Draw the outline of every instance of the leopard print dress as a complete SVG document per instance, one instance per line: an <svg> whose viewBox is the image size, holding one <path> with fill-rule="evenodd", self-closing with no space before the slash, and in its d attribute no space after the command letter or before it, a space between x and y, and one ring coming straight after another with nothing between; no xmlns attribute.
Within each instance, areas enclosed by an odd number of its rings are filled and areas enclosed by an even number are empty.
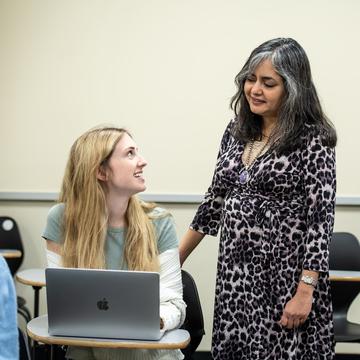
<svg viewBox="0 0 360 360"><path fill-rule="evenodd" d="M280 156L271 150L257 158L250 170L250 180L245 184L240 184L239 175L244 166L241 160L244 146L231 135L232 120L227 128L223 137L212 183L190 226L193 230L216 236L220 226L221 231L217 272L212 347L212 355L215 360L328 360L334 359L334 347L332 313L328 273L328 262L329 242L333 230L336 185L334 149L324 146L313 126L307 125L303 136L305 145L300 149ZM278 324L286 304L295 294L302 269L319 271L319 280L313 295L313 304L311 312L305 323L298 328L289 330Z"/></svg>

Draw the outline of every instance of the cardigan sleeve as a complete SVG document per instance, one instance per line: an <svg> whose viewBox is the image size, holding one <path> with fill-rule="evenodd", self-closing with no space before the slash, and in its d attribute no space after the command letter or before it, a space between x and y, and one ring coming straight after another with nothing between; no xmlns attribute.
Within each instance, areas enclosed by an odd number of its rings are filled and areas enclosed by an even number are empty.
<svg viewBox="0 0 360 360"><path fill-rule="evenodd" d="M61 256L58 254L50 250L46 249L47 267L52 268L59 268L63 267L62 264Z"/></svg>
<svg viewBox="0 0 360 360"><path fill-rule="evenodd" d="M160 265L160 316L164 323L163 331L180 327L184 323L186 312L186 305L183 300L183 296L181 272L179 258L178 248L173 248L175 249L168 250L159 255Z"/></svg>

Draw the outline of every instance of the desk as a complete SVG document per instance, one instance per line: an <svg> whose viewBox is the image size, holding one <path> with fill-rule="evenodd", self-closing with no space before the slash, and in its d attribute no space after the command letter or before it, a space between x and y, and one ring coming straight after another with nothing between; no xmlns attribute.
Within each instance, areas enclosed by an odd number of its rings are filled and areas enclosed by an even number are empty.
<svg viewBox="0 0 360 360"><path fill-rule="evenodd" d="M46 285L45 278L45 269L28 269L19 272L16 274L16 278L19 282L23 284L32 286L34 290L34 317L38 317L39 313L39 292L42 287Z"/></svg>
<svg viewBox="0 0 360 360"><path fill-rule="evenodd" d="M336 342L358 342L360 338L360 324L348 320L348 312L354 300L358 295L360 290L360 271L330 270L330 283L333 308L333 315L335 339Z"/></svg>
<svg viewBox="0 0 360 360"><path fill-rule="evenodd" d="M0 249L0 255L7 259L16 258L21 258L22 254L23 253L19 250L11 249Z"/></svg>
<svg viewBox="0 0 360 360"><path fill-rule="evenodd" d="M42 287L46 285L45 273L45 269L35 268L37 269L29 269L21 271L16 274L16 280L23 284L32 286L34 290L34 318L38 317L39 313L39 293ZM33 343L33 357L35 360L35 353L36 349L35 349L37 345L35 341Z"/></svg>
<svg viewBox="0 0 360 360"><path fill-rule="evenodd" d="M329 273L330 277L330 281L343 281L356 282L360 282L360 271L337 270L336 270L330 270Z"/></svg>
<svg viewBox="0 0 360 360"><path fill-rule="evenodd" d="M178 329L166 332L160 340L156 341L130 340L96 338L84 338L52 336L48 334L48 323L47 314L33 319L27 324L27 332L30 338L36 341L52 345L66 345L92 347L111 348L151 349L181 349L186 347L190 341L190 335L186 330ZM51 347L51 360L53 357L53 347Z"/></svg>

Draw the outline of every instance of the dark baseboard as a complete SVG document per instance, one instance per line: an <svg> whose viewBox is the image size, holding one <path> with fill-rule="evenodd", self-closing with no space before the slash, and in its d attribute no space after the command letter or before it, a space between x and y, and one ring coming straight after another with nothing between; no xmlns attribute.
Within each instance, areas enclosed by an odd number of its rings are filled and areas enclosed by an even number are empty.
<svg viewBox="0 0 360 360"><path fill-rule="evenodd" d="M193 356L193 360L212 360L210 352L202 351L197 351ZM338 360L360 360L360 354L337 354L335 359Z"/></svg>

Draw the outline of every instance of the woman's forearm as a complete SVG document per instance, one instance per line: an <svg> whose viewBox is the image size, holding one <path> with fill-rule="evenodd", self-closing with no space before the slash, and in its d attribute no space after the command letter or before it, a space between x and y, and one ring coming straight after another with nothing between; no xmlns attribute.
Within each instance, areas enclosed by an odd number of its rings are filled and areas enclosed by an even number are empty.
<svg viewBox="0 0 360 360"><path fill-rule="evenodd" d="M181 266L184 263L187 258L205 236L205 234L196 231L191 229L189 229L185 234L181 240L179 246L180 262Z"/></svg>

